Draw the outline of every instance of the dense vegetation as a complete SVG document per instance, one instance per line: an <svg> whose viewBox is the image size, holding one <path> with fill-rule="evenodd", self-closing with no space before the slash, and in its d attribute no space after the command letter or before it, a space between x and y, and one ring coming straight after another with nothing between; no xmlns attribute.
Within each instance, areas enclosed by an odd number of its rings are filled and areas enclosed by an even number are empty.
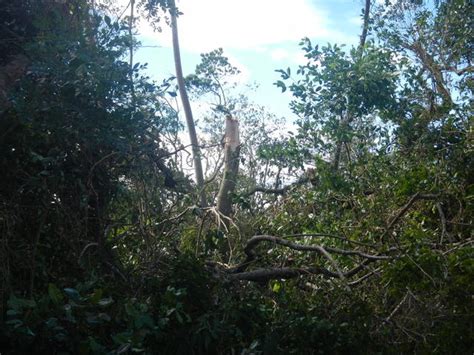
<svg viewBox="0 0 474 355"><path fill-rule="evenodd" d="M0 2L0 333L0 354L49 353L165 353L294 354L329 353L439 353L473 354L474 348L474 253L473 249L474 169L473 97L474 5L470 0L445 0L434 3L400 0L378 6L367 1L360 45L351 49L338 45L316 46L307 38L300 43L308 62L302 66L279 71L278 87L293 94L292 109L299 117L295 134L276 131L281 121L248 98L235 94L233 78L238 72L219 49L202 55L202 62L185 81L191 99L205 97L213 103L200 136L206 182L200 192L190 174L188 146L178 139L184 128L174 100L177 96L175 77L156 83L144 75L145 65L133 62L133 50L138 47L133 29L140 17L163 27L174 10L174 1L133 1L130 15L124 14L112 2L23 0ZM239 175L232 195L233 211L228 216L215 207L222 174L222 135L227 114L240 120ZM204 195L206 204L195 202Z"/></svg>

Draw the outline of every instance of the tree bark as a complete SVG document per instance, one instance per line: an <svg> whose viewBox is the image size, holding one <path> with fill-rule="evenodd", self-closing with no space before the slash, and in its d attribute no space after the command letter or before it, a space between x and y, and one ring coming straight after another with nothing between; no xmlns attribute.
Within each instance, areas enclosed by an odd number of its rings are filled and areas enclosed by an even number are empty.
<svg viewBox="0 0 474 355"><path fill-rule="evenodd" d="M135 91L133 77L134 54L133 32L134 18L134 12L135 0L130 0L130 9L129 30L129 38L130 42L129 49L129 56L130 78L131 84L132 102L134 105L135 101Z"/></svg>
<svg viewBox="0 0 474 355"><path fill-rule="evenodd" d="M414 52L420 60L425 69L430 73L433 79L436 86L438 92L442 97L443 101L443 105L448 107L452 106L453 102L449 91L446 87L444 78L441 70L433 58L423 46L420 41L415 41L413 44L405 46Z"/></svg>
<svg viewBox="0 0 474 355"><path fill-rule="evenodd" d="M207 205L204 187L204 179L201 158L201 154L191 107L185 86L184 78L182 69L177 24L177 9L173 0L170 12L171 16L171 22L173 45L174 58L179 92L181 99L186 120L187 125L192 148L194 167L197 187L199 195L199 203L201 207L206 207Z"/></svg>
<svg viewBox="0 0 474 355"><path fill-rule="evenodd" d="M370 13L371 0L366 0L365 3L364 15L363 30L360 38L360 42L359 47L362 48L365 44L368 32L369 19Z"/></svg>
<svg viewBox="0 0 474 355"><path fill-rule="evenodd" d="M218 195L217 210L225 216L229 218L232 213L232 195L235 190L239 167L240 151L239 126L238 120L229 115L226 119L225 135L224 158L225 163L223 177Z"/></svg>

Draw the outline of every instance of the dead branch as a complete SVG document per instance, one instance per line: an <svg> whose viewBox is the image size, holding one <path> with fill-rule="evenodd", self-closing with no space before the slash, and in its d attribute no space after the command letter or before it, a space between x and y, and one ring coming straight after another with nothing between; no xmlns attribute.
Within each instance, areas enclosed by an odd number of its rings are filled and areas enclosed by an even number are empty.
<svg viewBox="0 0 474 355"><path fill-rule="evenodd" d="M278 237L267 235L260 235L252 237L248 242L244 250L247 256L254 256L254 252L253 249L261 242L272 242L276 244L282 245L294 250L301 251L311 251L321 253L319 254L324 255L328 252L343 255L354 255L362 257L369 260L384 260L391 259L391 256L381 255L374 255L368 254L355 250L348 250L331 247L324 247L317 245L304 245L295 243Z"/></svg>
<svg viewBox="0 0 474 355"><path fill-rule="evenodd" d="M388 317L384 319L383 323L388 323L399 310L401 307L405 302L409 294L409 291L407 291L402 299L393 310Z"/></svg>
<svg viewBox="0 0 474 355"><path fill-rule="evenodd" d="M439 243L442 244L444 240L444 239L446 236L451 243L453 241L451 237L447 232L446 222L446 218L440 202L437 202L436 205L438 213L440 218L441 224L442 229Z"/></svg>
<svg viewBox="0 0 474 355"><path fill-rule="evenodd" d="M366 274L358 279L354 281L349 283L348 285L351 286L355 286L359 284L367 279L381 270L381 267L379 267Z"/></svg>

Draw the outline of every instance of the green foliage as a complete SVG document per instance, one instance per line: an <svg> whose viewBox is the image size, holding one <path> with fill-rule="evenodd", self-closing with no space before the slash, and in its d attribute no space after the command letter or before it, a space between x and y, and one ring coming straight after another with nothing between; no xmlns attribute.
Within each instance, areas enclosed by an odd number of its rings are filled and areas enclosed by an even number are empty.
<svg viewBox="0 0 474 355"><path fill-rule="evenodd" d="M212 208L196 208L184 170L178 172L180 147L177 138L181 125L166 97L175 97L173 77L154 84L141 74L147 66L124 61L131 44L126 21L116 17L105 4L92 11L87 0L65 2L12 2L0 5L0 50L0 78L17 75L11 82L1 81L0 142L0 266L1 298L0 349L6 353L153 354L197 354L472 353L474 253L472 242L473 209L472 108L472 4L467 1L440 1L435 4L400 0L374 10L375 18L370 22L375 35L365 46L351 49L329 44L321 48L306 39L301 43L308 62L297 69L282 69L276 86L293 94L292 110L300 116L297 134L278 135L278 127L285 123L243 96L231 94L238 71L220 49L206 54L186 83L200 98L212 96L216 107L205 121L213 150L206 151L210 160L218 156L224 114L232 113L241 124L241 172L233 220L224 227ZM303 246L319 246L329 254L301 251L275 243L259 244L251 261L247 240L256 234L273 235ZM236 281L243 268L247 271L292 269L301 271L294 279L273 278L256 282ZM156 21L175 6L172 1L138 1L138 6ZM365 254L389 256L389 260L367 259ZM214 193L216 184L210 181L205 188ZM313 274L312 269L328 271Z"/></svg>

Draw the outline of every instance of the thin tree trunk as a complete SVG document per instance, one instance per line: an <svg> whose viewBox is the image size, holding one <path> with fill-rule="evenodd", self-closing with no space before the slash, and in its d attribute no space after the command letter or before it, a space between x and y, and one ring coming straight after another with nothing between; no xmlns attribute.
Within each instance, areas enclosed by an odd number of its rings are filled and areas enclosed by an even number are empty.
<svg viewBox="0 0 474 355"><path fill-rule="evenodd" d="M366 0L365 3L364 15L363 30L360 39L360 43L359 47L362 48L365 44L368 32L369 19L370 13L371 0Z"/></svg>
<svg viewBox="0 0 474 355"><path fill-rule="evenodd" d="M193 157L197 188L199 192L199 202L201 207L205 207L207 206L204 188L204 179L201 158L201 154L191 107L185 86L181 62L181 60L178 33L176 7L173 0L171 12L171 21L174 57L178 87L183 106L185 116L192 148Z"/></svg>
<svg viewBox="0 0 474 355"><path fill-rule="evenodd" d="M130 0L130 8L129 29L129 38L130 42L129 51L129 58L130 74L132 77L133 71L132 73L133 63L133 57L134 53L133 42L133 30L134 14L134 10L135 0Z"/></svg>
<svg viewBox="0 0 474 355"><path fill-rule="evenodd" d="M129 30L129 38L130 42L129 53L129 61L130 73L131 89L133 103L135 100L135 92L133 80L133 76L134 54L133 34L134 16L134 12L135 0L130 0L130 9Z"/></svg>
<svg viewBox="0 0 474 355"><path fill-rule="evenodd" d="M217 210L225 216L230 217L232 213L232 195L235 190L239 166L240 152L239 123L237 119L233 119L230 115L226 117L225 138L225 145L224 149L225 157L224 156L225 161L223 177L217 199Z"/></svg>
<svg viewBox="0 0 474 355"><path fill-rule="evenodd" d="M446 87L444 78L441 70L433 58L425 49L420 41L416 41L411 45L405 46L414 52L423 64L424 68L428 70L432 77L435 83L438 92L442 97L443 101L443 105L448 107L452 106L453 102L449 91Z"/></svg>

